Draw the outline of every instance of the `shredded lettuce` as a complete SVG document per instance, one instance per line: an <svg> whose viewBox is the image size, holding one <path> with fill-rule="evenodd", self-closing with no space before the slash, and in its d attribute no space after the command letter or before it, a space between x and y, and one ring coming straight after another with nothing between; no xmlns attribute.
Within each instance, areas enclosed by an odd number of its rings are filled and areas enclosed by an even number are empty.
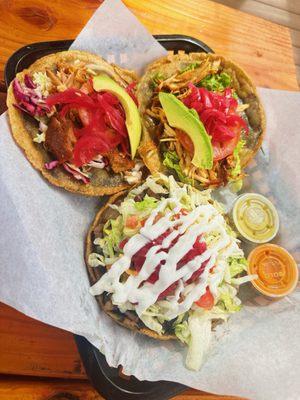
<svg viewBox="0 0 300 400"><path fill-rule="evenodd" d="M158 304L153 304L142 314L141 319L147 327L151 329L160 334L164 332L162 324L168 319L165 317L163 307L162 307Z"/></svg>
<svg viewBox="0 0 300 400"><path fill-rule="evenodd" d="M135 208L139 211L150 211L155 208L156 208L158 200L156 198L146 195L143 200L139 202L135 202Z"/></svg>
<svg viewBox="0 0 300 400"><path fill-rule="evenodd" d="M123 237L123 232L124 228L122 216L119 216L115 219L111 219L106 222L103 229L104 236L101 238L95 239L94 243L102 248L103 253L105 257L109 257L110 259L114 259L119 249L119 244Z"/></svg>
<svg viewBox="0 0 300 400"><path fill-rule="evenodd" d="M166 151L168 152L164 152L164 156L163 165L170 169L175 171L180 181L184 183L192 184L192 180L185 176L179 164L179 158L175 151Z"/></svg>
<svg viewBox="0 0 300 400"><path fill-rule="evenodd" d="M241 273L244 271L247 271L247 266L248 264L246 258L242 257L237 258L233 257L229 257L228 261L230 274L231 278L232 278Z"/></svg>
<svg viewBox="0 0 300 400"><path fill-rule="evenodd" d="M213 246L215 242L219 240L221 233L217 231L215 232L210 232L209 234L205 234L204 237L206 243L208 248Z"/></svg>
<svg viewBox="0 0 300 400"><path fill-rule="evenodd" d="M231 83L231 78L227 73L223 72L219 74L217 74L209 75L200 81L199 86L200 86L204 87L210 91L221 92L225 90L225 88L229 87Z"/></svg>
<svg viewBox="0 0 300 400"><path fill-rule="evenodd" d="M43 96L46 97L48 96L52 88L52 82L45 72L35 72L33 75L33 81L34 83L40 91Z"/></svg>
<svg viewBox="0 0 300 400"><path fill-rule="evenodd" d="M191 338L191 334L188 322L186 321L181 322L183 323L178 323L174 325L174 331L177 338L183 343L189 344Z"/></svg>
<svg viewBox="0 0 300 400"><path fill-rule="evenodd" d="M233 158L235 165L230 171L231 179L233 179L229 184L230 190L233 192L237 192L241 190L243 185L243 179L241 178L236 180L241 173L242 171L240 156L241 151L245 145L246 142L244 140L240 140L235 148L233 152Z"/></svg>
<svg viewBox="0 0 300 400"><path fill-rule="evenodd" d="M163 327L161 323L154 317L148 315L142 314L140 317L140 318L145 325L150 329L158 333L159 334L163 334Z"/></svg>
<svg viewBox="0 0 300 400"><path fill-rule="evenodd" d="M196 69L197 68L200 66L200 62L195 62L191 63L187 66L185 68L181 69L180 74L183 74L185 72Z"/></svg>
<svg viewBox="0 0 300 400"><path fill-rule="evenodd" d="M233 157L235 162L235 166L231 171L231 176L233 177L237 177L241 172L241 168L240 153L243 148L244 147L246 142L244 140L240 140L235 148L233 152Z"/></svg>
<svg viewBox="0 0 300 400"><path fill-rule="evenodd" d="M104 266L105 266L105 263L103 261L103 256L97 253L92 253L89 255L88 262L89 266L93 267Z"/></svg>
<svg viewBox="0 0 300 400"><path fill-rule="evenodd" d="M241 302L236 295L237 295L237 291L234 287L230 285L225 283L218 288L218 296L219 294L218 302L217 304L222 307L224 307L224 309L230 313L238 312L241 308Z"/></svg>

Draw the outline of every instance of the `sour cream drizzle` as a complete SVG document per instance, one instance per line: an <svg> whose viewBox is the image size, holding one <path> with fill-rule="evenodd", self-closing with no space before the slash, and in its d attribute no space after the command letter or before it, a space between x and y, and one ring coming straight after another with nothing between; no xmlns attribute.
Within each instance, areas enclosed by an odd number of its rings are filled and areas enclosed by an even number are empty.
<svg viewBox="0 0 300 400"><path fill-rule="evenodd" d="M204 294L208 285L214 293L218 284L223 277L226 264L219 255L222 249L227 255L238 248L234 240L226 231L226 224L222 215L210 204L200 205L186 215L178 214L183 206L177 198L168 198L162 200L152 212L140 232L129 239L123 249L124 253L111 267L90 290L91 294L98 295L104 292L112 293L112 303L122 309L129 303L135 305L135 310L139 317L152 305L156 302L160 294L174 283L179 282L174 294L167 297L170 307L166 314L169 320L190 309L194 302ZM131 265L132 257L147 244L169 230L170 232L159 245L154 245L148 250L144 264L138 274L129 276L126 282L120 282L120 277ZM177 264L192 248L198 236L203 235L210 232L218 232L218 239L201 254L178 269ZM153 284L146 282L142 284L155 270L161 261L165 261L159 272L159 279ZM206 260L206 265L198 281L191 284L185 284ZM155 222L156 216L163 212L164 216ZM171 243L178 236L177 242L170 248ZM216 272L211 271L212 267L216 267ZM163 250L168 248L168 252Z"/></svg>

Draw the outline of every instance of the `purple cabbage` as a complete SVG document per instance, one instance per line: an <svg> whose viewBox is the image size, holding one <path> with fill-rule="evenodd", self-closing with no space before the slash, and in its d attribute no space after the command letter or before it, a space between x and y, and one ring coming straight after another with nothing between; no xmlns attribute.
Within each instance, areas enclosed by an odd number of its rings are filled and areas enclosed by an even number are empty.
<svg viewBox="0 0 300 400"><path fill-rule="evenodd" d="M45 115L46 113L50 112L50 107L46 104L44 100L40 94L35 91L36 87L29 75L25 75L24 82L23 86L16 77L12 83L13 91L14 95L17 102L18 103L14 105L19 109L34 117L39 116Z"/></svg>
<svg viewBox="0 0 300 400"><path fill-rule="evenodd" d="M89 178L88 178L82 174L78 171L73 169L70 167L65 163L64 162L63 166L67 172L68 172L73 175L75 179L80 180L81 180L86 184L88 184L90 182Z"/></svg>
<svg viewBox="0 0 300 400"><path fill-rule="evenodd" d="M88 184L90 182L89 178L88 178L79 172L80 171L75 170L65 163L62 164L62 165L66 171L70 173L74 178L78 180L82 180L85 184ZM55 168L59 165L59 161L57 160L55 160L48 163L45 163L44 165L47 170L51 170Z"/></svg>
<svg viewBox="0 0 300 400"><path fill-rule="evenodd" d="M34 89L36 89L36 83L35 85L31 77L27 74L24 77L24 82L27 88Z"/></svg>
<svg viewBox="0 0 300 400"><path fill-rule="evenodd" d="M57 160L55 160L48 163L45 163L44 165L47 170L51 170L55 168L59 163L59 161Z"/></svg>

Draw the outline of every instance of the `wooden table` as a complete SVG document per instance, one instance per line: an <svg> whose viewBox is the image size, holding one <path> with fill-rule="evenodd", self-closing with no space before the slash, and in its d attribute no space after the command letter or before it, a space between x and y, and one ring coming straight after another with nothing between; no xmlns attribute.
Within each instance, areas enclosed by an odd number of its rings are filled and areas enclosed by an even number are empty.
<svg viewBox="0 0 300 400"><path fill-rule="evenodd" d="M216 51L230 57L241 64L249 73L257 85L273 88L293 90L298 90L289 33L288 29L206 0L150 0L125 0L126 4L153 34L176 33L190 35L203 40ZM0 400L43 400L52 398L61 399L101 400L89 384L72 336L70 333L49 326L31 319L0 303ZM0 4L0 79L2 79L5 62L12 52L26 44L39 41L74 38L79 32L99 4L99 0L53 0L49 2L41 0L2 0ZM183 400L204 400L239 399L231 397L211 395L191 390L175 398Z"/></svg>

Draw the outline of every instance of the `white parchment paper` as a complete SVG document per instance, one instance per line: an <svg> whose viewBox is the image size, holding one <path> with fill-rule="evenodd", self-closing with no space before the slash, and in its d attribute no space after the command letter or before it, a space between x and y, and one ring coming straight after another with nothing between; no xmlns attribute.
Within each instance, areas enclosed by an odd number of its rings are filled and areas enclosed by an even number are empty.
<svg viewBox="0 0 300 400"><path fill-rule="evenodd" d="M115 366L122 364L125 373L134 375L140 379L177 381L202 390L223 394L235 394L257 400L300 400L300 305L300 288L288 297L278 301L271 301L259 296L250 286L241 292L245 304L244 310L233 316L228 324L218 331L211 354L199 373L188 371L184 366L185 348L176 343L162 343L131 332L117 325L100 311L95 300L88 292L89 285L83 258L84 238L95 213L104 200L73 195L50 185L34 170L11 138L7 115L0 116L0 225L2 229L0 237L0 300L33 317L47 323L84 336L104 353L110 365ZM249 168L249 176L245 184L245 190L257 191L271 198L279 211L281 223L280 234L276 241L291 251L299 263L300 257L300 190L299 183L300 159L299 155L300 143L300 93L285 92L261 89L260 93L265 106L268 123L268 135L263 146L264 153L260 152ZM83 32L83 40L77 39L80 48L96 49L103 36L100 23L102 6L87 26L93 36L87 35L87 28ZM107 19L119 6L119 13L125 12L123 22L129 33L133 23L139 28L131 14L127 21L127 10L116 0L110 0L111 10L105 2ZM153 43L151 36L142 27L143 44L148 43L146 49L140 47L139 36L133 37L128 46L136 49L141 56L151 48ZM108 27L105 32L107 43L115 43L114 32ZM224 200L230 205L232 198L223 190ZM91 47L83 47L87 40ZM126 51L126 42L122 50Z"/></svg>
<svg viewBox="0 0 300 400"><path fill-rule="evenodd" d="M155 41L146 29L126 7L120 0L106 0L89 21L72 45L72 49L84 50L101 55L110 62L112 62L129 69L133 69L140 74L146 65L150 62L165 55L166 51L157 41Z"/></svg>

